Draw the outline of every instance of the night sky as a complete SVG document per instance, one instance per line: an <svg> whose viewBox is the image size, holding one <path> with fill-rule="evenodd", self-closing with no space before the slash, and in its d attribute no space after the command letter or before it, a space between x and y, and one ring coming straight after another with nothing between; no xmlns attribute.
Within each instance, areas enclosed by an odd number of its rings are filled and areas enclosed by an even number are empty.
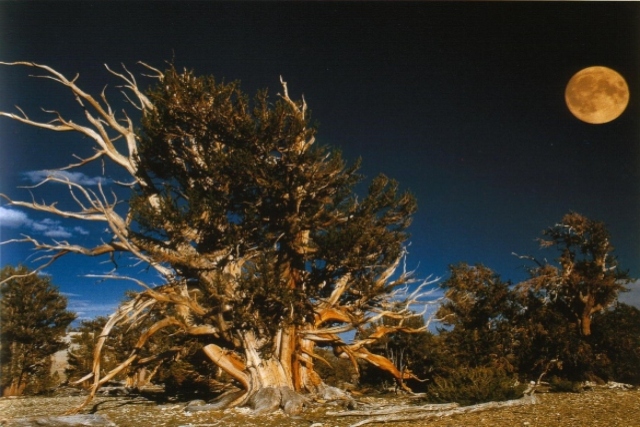
<svg viewBox="0 0 640 427"><path fill-rule="evenodd" d="M143 72L138 60L162 69L168 60L201 74L214 74L218 79L239 80L248 94L267 87L275 100L281 74L288 83L291 97L304 96L319 127L317 143L338 147L351 162L361 156L367 178L384 172L416 195L420 207L412 225L408 264L422 276L446 276L450 263L483 263L514 283L526 278L525 265L513 252L551 259L558 254L540 250L535 239L571 210L607 223L621 265L635 278L640 274L640 3L583 2L537 3L259 2L0 2L0 61L26 60L50 65L70 77L79 72L78 85L97 95L108 83L107 96L121 109L118 81L108 74L102 64ZM3 118L0 122L0 191L18 199L29 199L29 192L16 187L32 184L43 170L64 166L91 149L90 141L71 135L36 130ZM618 119L603 125L585 124L571 115L564 102L564 86L578 70L595 64L613 68L625 78L632 94L628 108ZM70 298L71 307L86 317L107 313L121 299L127 283L103 283L83 275L108 271L113 265L73 256L45 270ZM81 119L82 112L70 95L52 82L26 77L34 71L23 67L0 67L0 111L13 111L17 104L33 118L45 118L40 107ZM26 233L86 243L104 238L104 224L82 224L8 207L3 200L0 206L1 241ZM23 262L31 253L29 245L1 245L1 265ZM53 186L34 192L49 201L67 198L65 188ZM621 298L640 306L640 284ZM76 177L91 185L100 171L90 169ZM118 178L116 170L107 168L107 177ZM154 82L141 77L139 81L144 88Z"/></svg>

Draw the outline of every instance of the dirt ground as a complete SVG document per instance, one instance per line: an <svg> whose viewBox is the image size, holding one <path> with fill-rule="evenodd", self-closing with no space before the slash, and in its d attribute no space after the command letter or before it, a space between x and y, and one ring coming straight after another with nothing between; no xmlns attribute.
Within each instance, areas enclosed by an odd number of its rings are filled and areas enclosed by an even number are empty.
<svg viewBox="0 0 640 427"><path fill-rule="evenodd" d="M640 427L640 390L615 390L599 388L581 393L537 393L539 404L425 420L386 424L401 427L418 427L422 426L437 427L489 426L494 427L559 427L609 426ZM149 426L183 427L210 426L249 427L273 427L277 426L306 427L346 427L367 417L345 417L327 416L326 411L340 411L338 407L327 405L313 406L298 416L290 417L280 413L264 416L253 416L243 409L195 413L184 412L185 402L160 404L142 397L98 397L82 413L104 414L120 427ZM7 425L11 418L61 415L67 410L82 402L83 397L30 397L26 398L0 398L0 425ZM390 396L358 398L365 404L385 405L398 403L398 399ZM382 424L369 424L373 426Z"/></svg>

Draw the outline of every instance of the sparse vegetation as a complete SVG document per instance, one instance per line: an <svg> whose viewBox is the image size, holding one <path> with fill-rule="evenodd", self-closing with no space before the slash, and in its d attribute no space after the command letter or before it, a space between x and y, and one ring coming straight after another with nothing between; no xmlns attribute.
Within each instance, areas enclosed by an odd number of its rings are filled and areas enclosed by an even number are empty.
<svg viewBox="0 0 640 427"><path fill-rule="evenodd" d="M516 399L522 396L526 386L518 382L516 377L512 374L508 374L504 369L492 367L480 367L472 368L465 367L451 371L447 377L435 377L433 383L428 389L428 398L436 402L457 402L464 406L484 402Z"/></svg>

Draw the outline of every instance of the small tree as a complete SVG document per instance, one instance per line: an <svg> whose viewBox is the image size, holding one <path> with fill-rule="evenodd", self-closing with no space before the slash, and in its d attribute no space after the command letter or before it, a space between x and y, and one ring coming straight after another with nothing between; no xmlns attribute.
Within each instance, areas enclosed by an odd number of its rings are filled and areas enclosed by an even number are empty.
<svg viewBox="0 0 640 427"><path fill-rule="evenodd" d="M519 286L532 287L537 291L544 293L546 299L559 303L572 319L579 324L581 335L586 336L591 334L592 315L611 306L617 299L618 293L624 289L629 280L627 273L619 270L617 259L613 254L614 248L610 241L610 235L604 223L587 218L577 213L569 213L562 218L561 222L543 232L545 237L539 240L542 248L556 248L560 253L556 265L538 262L536 267L531 269L531 279Z"/></svg>
<svg viewBox="0 0 640 427"><path fill-rule="evenodd" d="M589 219L577 213L569 213L557 224L543 232L544 236L540 241L542 249L553 248L560 252L556 264L538 260L529 256L520 257L534 261L536 265L530 269L530 279L518 284L514 290L516 300L521 309L513 319L519 345L518 350L521 370L531 372L545 372L572 380L589 379L604 374L603 367L608 363L606 354L600 350L602 346L597 337L592 337L592 320L597 313L606 311L617 299L619 292L624 291L629 279L626 273L619 269L610 240L610 236L603 223Z"/></svg>
<svg viewBox="0 0 640 427"><path fill-rule="evenodd" d="M67 301L51 283L49 278L31 274L25 266L6 266L0 272L1 292L0 311L2 328L0 334L0 363L2 375L0 379L0 386L3 396L14 396L42 391L51 381L51 358L54 353L64 349L67 345L63 340L68 326L75 318L75 314L66 310Z"/></svg>
<svg viewBox="0 0 640 427"><path fill-rule="evenodd" d="M484 265L470 266L464 263L450 267L450 277L440 285L445 291L445 299L436 315L445 326L440 331L445 344L449 347L457 362L465 366L474 367L497 363L506 368L511 368L509 359L513 349L512 330L508 320L514 313L514 303L508 282L503 282L497 274Z"/></svg>

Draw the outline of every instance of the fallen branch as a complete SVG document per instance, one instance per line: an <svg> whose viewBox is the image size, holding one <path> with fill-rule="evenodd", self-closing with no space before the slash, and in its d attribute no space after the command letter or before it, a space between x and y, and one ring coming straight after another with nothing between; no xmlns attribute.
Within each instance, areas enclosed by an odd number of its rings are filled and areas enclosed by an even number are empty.
<svg viewBox="0 0 640 427"><path fill-rule="evenodd" d="M459 403L447 403L443 404L428 404L420 406L405 406L407 405L398 406L398 405L381 409L351 411L327 412L327 415L332 416L377 416L403 413L401 414L409 413L424 412L453 409L458 407Z"/></svg>
<svg viewBox="0 0 640 427"><path fill-rule="evenodd" d="M418 413L410 414L403 413L401 414L393 414L368 418L351 425L350 427L357 427L368 424L375 423L383 423L420 420L421 421L432 418L439 418L463 414L479 412L495 409L528 405L537 403L537 398L533 395L527 395L522 398L499 402L491 402L468 406L445 411L429 412L422 411Z"/></svg>

